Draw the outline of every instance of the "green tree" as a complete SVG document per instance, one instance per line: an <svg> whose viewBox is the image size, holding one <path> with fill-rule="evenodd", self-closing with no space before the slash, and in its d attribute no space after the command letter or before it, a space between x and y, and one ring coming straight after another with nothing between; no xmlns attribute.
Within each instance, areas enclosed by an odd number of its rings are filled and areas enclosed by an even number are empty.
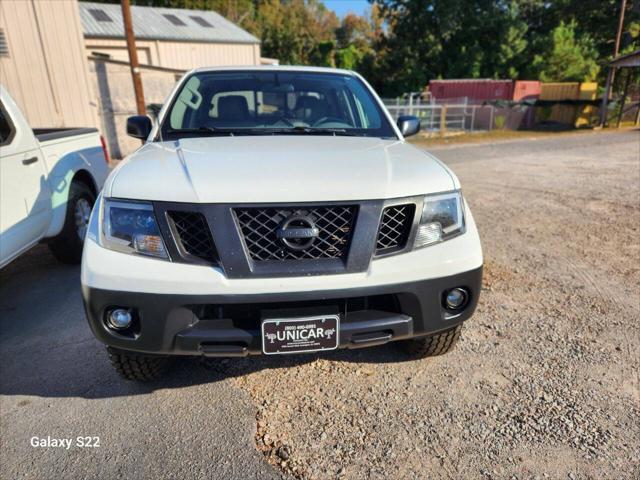
<svg viewBox="0 0 640 480"><path fill-rule="evenodd" d="M382 34L382 21L377 7L374 3L368 16L361 16L350 13L344 16L335 32L337 48L335 55L335 63L337 67L359 71L366 75L372 74L371 69L375 61L376 53L375 48L378 40Z"/></svg>
<svg viewBox="0 0 640 480"><path fill-rule="evenodd" d="M574 20L567 24L563 21L551 32L550 37L545 43L546 48L541 55L535 55L532 66L533 70L538 72L538 79L548 82L575 81L591 81L595 79L600 69L596 59L598 55L592 40L587 37L576 38L576 24Z"/></svg>
<svg viewBox="0 0 640 480"><path fill-rule="evenodd" d="M327 9L319 0L260 0L257 4L254 18L246 23L245 27L252 33L262 40L262 52L264 56L276 58L283 64L318 64L331 65L333 61L331 53L333 49L331 44L335 37L335 31L339 24L337 17L334 12Z"/></svg>
<svg viewBox="0 0 640 480"><path fill-rule="evenodd" d="M369 0L380 7L385 20L386 30L383 40L376 47L382 57L376 61L382 66L376 73L375 85L386 93L393 94L421 89L430 78L518 78L537 79L544 72L546 78L594 78L598 71L595 65L601 65L612 56L621 0ZM640 11L628 0L621 51L635 50L640 46L640 39L637 34ZM563 68L561 57L575 63ZM604 82L605 69L601 69L597 81Z"/></svg>
<svg viewBox="0 0 640 480"><path fill-rule="evenodd" d="M517 78L524 63L522 58L528 43L526 39L527 25L520 17L517 2L485 0L377 0L386 21L387 32L381 46L388 54L384 61L385 69L383 77L388 79L383 86L385 93L394 94L423 89L430 78Z"/></svg>
<svg viewBox="0 0 640 480"><path fill-rule="evenodd" d="M522 18L529 26L528 39L533 46L532 54L540 54L545 47L541 40L550 39L550 35L563 21L565 25L573 23L574 27L575 39L588 40L590 46L598 53L596 58L602 61L612 57L614 49L614 44L621 4L621 0L518 0ZM626 2L625 22L621 50L631 46L634 49L640 48L638 38L631 35L631 29L640 19L640 11L637 7L637 1L630 0Z"/></svg>

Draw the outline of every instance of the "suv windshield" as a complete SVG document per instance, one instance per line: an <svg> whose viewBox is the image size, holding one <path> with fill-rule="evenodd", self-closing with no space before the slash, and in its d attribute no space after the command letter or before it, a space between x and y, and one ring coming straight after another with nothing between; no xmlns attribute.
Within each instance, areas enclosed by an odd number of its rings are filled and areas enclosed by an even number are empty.
<svg viewBox="0 0 640 480"><path fill-rule="evenodd" d="M266 135L289 134L324 135L349 135L396 138L395 132L367 87L357 77L345 74L290 71L246 71L242 72L196 72L186 80L167 111L162 126L163 139L173 139L188 136L225 135Z"/></svg>

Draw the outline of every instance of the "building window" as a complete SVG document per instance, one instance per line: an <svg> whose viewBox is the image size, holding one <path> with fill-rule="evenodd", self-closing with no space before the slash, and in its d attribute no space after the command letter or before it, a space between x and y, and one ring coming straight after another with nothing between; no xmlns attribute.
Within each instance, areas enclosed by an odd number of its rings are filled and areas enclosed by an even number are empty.
<svg viewBox="0 0 640 480"><path fill-rule="evenodd" d="M174 25L177 26L186 26L186 25L181 19L176 16L172 14L164 14L162 15Z"/></svg>
<svg viewBox="0 0 640 480"><path fill-rule="evenodd" d="M213 25L203 18L199 16L190 16L191 19L196 23L203 27L208 28L213 28Z"/></svg>
<svg viewBox="0 0 640 480"><path fill-rule="evenodd" d="M89 9L89 12L97 22L112 22L112 20L107 14L105 11L98 9Z"/></svg>

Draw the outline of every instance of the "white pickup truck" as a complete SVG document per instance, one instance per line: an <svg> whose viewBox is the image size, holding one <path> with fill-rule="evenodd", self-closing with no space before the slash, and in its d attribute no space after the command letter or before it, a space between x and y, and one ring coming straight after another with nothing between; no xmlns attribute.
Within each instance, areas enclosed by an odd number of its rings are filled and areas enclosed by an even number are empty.
<svg viewBox="0 0 640 480"><path fill-rule="evenodd" d="M129 134L147 142L112 172L93 212L83 256L81 280L89 324L97 338L106 344L114 367L126 379L149 380L161 374L171 356L188 355L215 357L316 352L341 348L358 348L396 341L412 356L422 357L443 354L454 346L463 322L473 314L481 291L482 251L476 225L453 172L434 157L406 142L404 137L417 133L421 125L416 117L402 116L395 123L377 95L359 74L343 70L303 67L232 67L193 70L184 77L167 100L154 126L147 116L131 117L127 125Z"/></svg>
<svg viewBox="0 0 640 480"><path fill-rule="evenodd" d="M42 240L46 240L55 258L66 263L80 263L85 233L93 204L108 174L108 158L104 142L96 129L88 128L32 130L14 101L4 87L0 85L0 268L4 266Z"/></svg>

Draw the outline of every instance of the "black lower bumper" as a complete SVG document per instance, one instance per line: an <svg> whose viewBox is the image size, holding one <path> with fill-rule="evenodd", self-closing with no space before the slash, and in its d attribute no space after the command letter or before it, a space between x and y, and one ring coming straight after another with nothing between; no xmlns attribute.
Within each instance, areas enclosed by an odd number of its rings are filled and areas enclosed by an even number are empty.
<svg viewBox="0 0 640 480"><path fill-rule="evenodd" d="M261 353L261 313L275 309L288 312L291 318L314 309L325 311L331 310L340 314L340 348L357 348L426 335L450 328L468 319L476 308L481 287L482 267L452 276L413 282L362 288L266 294L220 295L169 295L103 290L83 286L83 297L90 327L98 339L109 346L141 352L182 355L239 356ZM134 323L128 331L118 333L106 326L106 317L113 308L127 308L134 312ZM455 287L464 287L470 294L465 308L458 312L450 312L442 306L444 291Z"/></svg>

